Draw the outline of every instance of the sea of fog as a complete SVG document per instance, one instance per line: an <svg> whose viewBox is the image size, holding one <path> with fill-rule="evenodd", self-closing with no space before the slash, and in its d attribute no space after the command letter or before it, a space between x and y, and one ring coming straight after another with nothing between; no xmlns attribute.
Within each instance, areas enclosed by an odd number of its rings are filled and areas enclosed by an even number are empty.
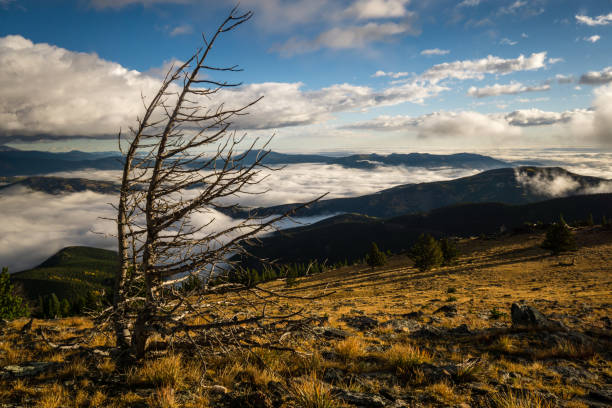
<svg viewBox="0 0 612 408"><path fill-rule="evenodd" d="M116 248L114 223L103 218L114 218L115 214L110 204L116 201L116 196L85 192L57 195L51 195L22 188L12 187L0 191L0 212L4 221L0 224L0 266L8 266L10 271L18 271L35 266L63 247L75 245L84 245L110 249ZM331 198L357 196L404 184L448 180L477 174L481 169L467 169L447 168L431 169L396 166L383 166L372 169L350 169L335 165L307 164L288 165L281 171L269 172L253 192L270 190L264 194L249 194L229 199L226 203L238 202L242 205L255 207L306 201L325 193ZM550 149L537 151L516 149L481 153L512 162L521 161L539 162L548 166L560 166L576 173L612 179L612 153L587 150ZM117 181L120 174L116 171L96 171L55 172L55 176ZM196 224L202 224L214 220L210 227L219 230L237 222L229 217L215 211L196 215L192 221ZM325 217L311 217L286 221L279 227L286 228L300 224L315 222Z"/></svg>

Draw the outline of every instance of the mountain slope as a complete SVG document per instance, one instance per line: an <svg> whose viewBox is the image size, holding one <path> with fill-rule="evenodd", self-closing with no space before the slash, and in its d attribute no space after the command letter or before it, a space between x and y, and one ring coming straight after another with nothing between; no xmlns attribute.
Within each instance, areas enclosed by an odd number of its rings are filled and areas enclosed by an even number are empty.
<svg viewBox="0 0 612 408"><path fill-rule="evenodd" d="M116 183L105 181L92 180L80 178L71 178L51 177L33 176L12 180L11 184L0 185L0 193L4 189L19 186L26 187L35 191L40 191L49 194L56 194L76 192L91 191L104 194L115 194L119 192L119 185Z"/></svg>
<svg viewBox="0 0 612 408"><path fill-rule="evenodd" d="M250 249L259 258L276 259L282 262L307 262L314 259L321 261L326 259L331 263L362 258L368 250L371 242L375 242L384 250L400 252L410 248L420 233L428 233L438 237L445 236L469 236L498 233L502 226L509 230L522 227L527 222L533 223L538 222L549 223L558 220L561 213L568 222L584 220L591 214L597 222L603 216L612 217L612 194L594 194L568 197L521 205L512 205L496 203L465 204L441 208L422 214L413 214L387 219L380 219L352 214L339 215L308 226L282 230L262 239L262 244Z"/></svg>
<svg viewBox="0 0 612 408"><path fill-rule="evenodd" d="M22 287L27 298L32 299L54 293L60 298L73 298L78 295L84 296L90 291L109 292L118 261L116 252L102 249L87 247L77 246L75 247L67 247L61 250L36 267L28 270L11 274L11 279Z"/></svg>
<svg viewBox="0 0 612 408"><path fill-rule="evenodd" d="M563 195L573 195L582 193L610 181L603 179L578 175L559 168L521 167L517 169L508 168L489 170L473 176L446 181L402 185L364 196L323 200L299 211L298 216L314 216L343 213L358 213L370 216L388 218L412 213L416 213L461 203L473 203L496 202L511 204L522 204L544 200L551 197L547 193L533 188L557 180L565 180L573 187L566 190ZM279 214L297 206L295 203L264 208L256 208L255 212L265 215ZM237 217L243 217L246 211L234 210L227 214ZM523 175L523 183L519 182L516 171Z"/></svg>

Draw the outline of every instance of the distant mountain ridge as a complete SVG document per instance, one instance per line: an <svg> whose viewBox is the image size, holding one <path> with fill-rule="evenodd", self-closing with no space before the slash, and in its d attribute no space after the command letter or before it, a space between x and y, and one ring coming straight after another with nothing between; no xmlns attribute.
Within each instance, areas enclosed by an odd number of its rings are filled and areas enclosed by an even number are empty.
<svg viewBox="0 0 612 408"><path fill-rule="evenodd" d="M523 204L550 199L550 195L533 188L531 184L522 184L517 180L516 172L523 174L526 183L532 180L552 181L559 178L573 181L576 187L567 191L565 195L569 196L584 193L584 191L599 186L603 183L612 183L608 180L594 177L578 175L556 167L545 168L537 167L521 167L489 170L472 176L445 181L401 185L371 194L355 197L322 200L300 210L298 216L317 216L344 213L357 213L374 217L388 218L402 215L429 211L437 208L464 203L474 203L495 202L509 204ZM282 214L301 204L287 204L262 208L226 210L226 214L236 218L242 218L250 212L262 215Z"/></svg>
<svg viewBox="0 0 612 408"><path fill-rule="evenodd" d="M367 169L382 165L387 166L400 166L433 168L448 167L484 170L493 168L508 167L509 163L486 156L469 153L462 153L446 155L425 154L419 153L382 155L376 154L361 154L342 157L333 157L321 155L301 154L289 154L270 152L265 159L263 163L271 166L278 165L314 163L319 164L338 165L348 168ZM122 166L119 152L87 152L75 151L59 153L35 151L23 151L0 145L0 176L21 176L36 175L64 171L72 171L88 169L103 170L120 170ZM246 155L244 165L252 164L262 152L257 149Z"/></svg>

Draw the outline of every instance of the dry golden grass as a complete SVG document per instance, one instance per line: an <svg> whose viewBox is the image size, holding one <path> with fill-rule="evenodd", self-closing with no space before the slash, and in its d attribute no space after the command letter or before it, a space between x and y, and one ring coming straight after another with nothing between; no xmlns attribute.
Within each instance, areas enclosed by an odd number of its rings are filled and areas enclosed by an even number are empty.
<svg viewBox="0 0 612 408"><path fill-rule="evenodd" d="M409 344L395 344L380 355L381 359L386 363L388 367L394 370L398 375L403 376L413 373L413 368L418 365L431 362L432 358L428 352L421 350L416 346Z"/></svg>
<svg viewBox="0 0 612 408"><path fill-rule="evenodd" d="M309 378L303 379L300 381L295 381L289 389L289 393L295 402L297 407L306 408L337 408L341 407L340 402L334 398L331 394L329 386L317 379L316 375L312 374Z"/></svg>
<svg viewBox="0 0 612 408"><path fill-rule="evenodd" d="M464 240L458 244L463 254L456 265L425 272L415 271L404 256L391 257L388 266L373 270L359 266L346 267L301 279L296 287L287 288L282 281L266 283L267 287L288 294L314 295L335 290L332 295L310 302L291 299L279 303L279 313L286 303L304 307L307 314L329 317L325 325L346 329L350 336L340 341L308 337L287 343L301 352L254 349L247 352L207 355L204 365L188 351L153 353L140 365L127 369L110 358L83 359L80 351L57 351L42 342L24 343L19 331L28 319L11 322L5 334L0 337L0 365L34 361L59 362L59 369L27 379L0 382L0 400L28 407L84 407L104 406L121 408L139 406L174 407L215 407L218 396L207 393L210 386L220 384L232 390L237 383L246 383L265 395L281 383L290 401L286 407L341 407L341 402L332 396L329 385L321 380L325 374L341 376L328 381L338 387L356 392L376 393L384 389L426 400L425 406L456 406L462 403L499 408L547 407L552 406L538 396L552 393L568 407L582 408L589 389L603 385L612 375L609 347L609 330L601 320L608 315L612 289L612 232L577 232L579 247L574 266L560 267L558 258L550 256L539 248L542 234L507 237L502 240ZM405 332L396 333L392 327L378 327L367 335L349 327L339 319L344 315L364 314L382 321L404 319L407 313L421 311L424 317L413 317L421 324L451 328L464 324L478 333L464 337L415 337ZM593 344L562 340L563 335L510 328L509 307L520 299L535 306L543 313L561 321L572 331L602 334ZM51 320L33 320L34 330L41 326L51 341L58 342L78 340L78 332L94 326L87 317ZM559 365L569 365L599 375L588 387L582 384L567 384L558 370ZM452 296L459 313L454 318L434 312ZM88 348L113 345L111 337L99 333L87 343ZM432 372L431 364L438 368L453 365L445 382ZM119 377L122 388L118 390L98 380ZM481 395L469 394L469 382L482 382ZM494 392L500 384L526 391ZM494 308L505 314L498 319L490 319ZM210 299L232 301L230 294ZM58 376L68 385L55 384Z"/></svg>

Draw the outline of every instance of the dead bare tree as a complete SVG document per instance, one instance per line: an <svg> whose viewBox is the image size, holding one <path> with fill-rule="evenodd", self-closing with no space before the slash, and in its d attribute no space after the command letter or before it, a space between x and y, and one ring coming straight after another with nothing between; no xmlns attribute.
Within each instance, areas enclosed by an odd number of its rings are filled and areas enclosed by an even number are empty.
<svg viewBox="0 0 612 408"><path fill-rule="evenodd" d="M296 315L300 311L272 314L266 312L266 307L277 295L265 289L234 284L205 284L187 291L180 289L181 283L192 277L204 275L204 282L221 281L224 274L233 267L232 256L246 254L249 241L292 214L288 213L266 218L254 214L221 229L216 228L212 210L226 209L237 204L228 202L245 193L254 193L250 187L262 182L263 171L273 170L264 165L269 140L263 144L262 150L255 150L256 140L239 153L238 147L245 139L245 135L238 135L231 127L233 121L262 98L232 109L223 100L224 89L241 85L211 78L240 70L236 66L220 67L208 65L209 54L220 37L249 20L253 13L238 14L235 7L209 39L203 35L203 46L183 64L172 69L167 73L158 92L145 106L145 112L128 136L119 135L119 143L125 157L119 201L117 207L117 229L119 265L114 284L113 305L102 313L100 320L112 325L118 347L131 351L137 357L143 357L148 339L155 333L171 337L179 335L192 341L194 332L205 339L217 338L220 344L249 331L248 326L253 324L260 331L266 328L265 321L280 321ZM238 299L240 312L232 316L224 313L222 301L207 302L211 297L223 291ZM204 223L194 221L194 215L208 214L210 219ZM240 341L244 344L254 341L242 336Z"/></svg>

